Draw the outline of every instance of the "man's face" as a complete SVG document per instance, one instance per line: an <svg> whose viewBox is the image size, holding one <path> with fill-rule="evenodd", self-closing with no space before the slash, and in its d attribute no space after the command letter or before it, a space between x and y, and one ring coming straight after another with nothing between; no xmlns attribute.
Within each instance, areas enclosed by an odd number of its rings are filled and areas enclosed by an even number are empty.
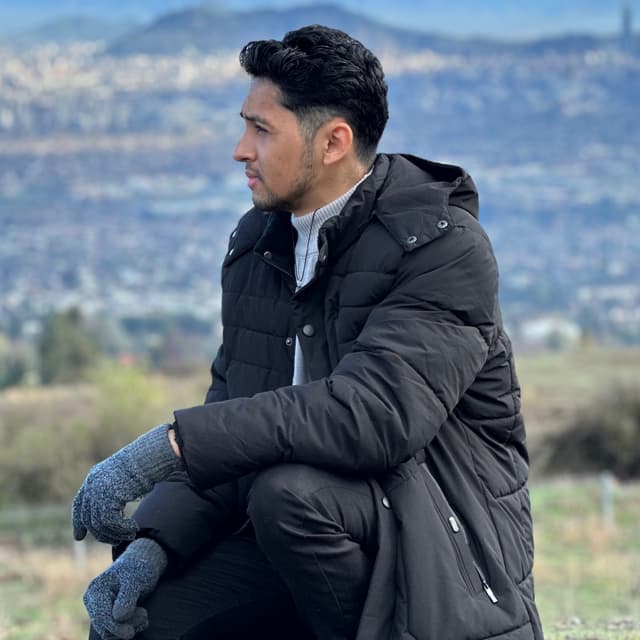
<svg viewBox="0 0 640 640"><path fill-rule="evenodd" d="M301 131L296 117L292 112L281 105L279 89L268 80L259 79L254 81L242 108L241 115L245 122L245 130L234 152L234 159L245 164L245 170L254 205L260 209L267 211L276 209L291 211L301 215L313 209L307 209L314 181L314 157L312 143L308 142Z"/></svg>

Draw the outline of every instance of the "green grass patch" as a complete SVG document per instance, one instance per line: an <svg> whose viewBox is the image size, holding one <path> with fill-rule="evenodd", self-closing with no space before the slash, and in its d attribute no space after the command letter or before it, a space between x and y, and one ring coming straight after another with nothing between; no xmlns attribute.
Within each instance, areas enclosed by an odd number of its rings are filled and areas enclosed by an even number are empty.
<svg viewBox="0 0 640 640"><path fill-rule="evenodd" d="M536 536L536 563L535 568L538 606L549 638L640 638L640 524L640 485L613 485L613 523L608 522L604 515L602 503L602 486L598 478L581 481L563 481L534 485L531 494Z"/></svg>
<svg viewBox="0 0 640 640"><path fill-rule="evenodd" d="M536 538L536 563L535 567L537 599L547 640L640 640L640 484L613 484L613 525L609 527L603 518L599 478L582 480L562 480L533 484L531 491ZM46 548L10 544L0 530L0 640L73 640L86 638L87 621L81 600L82 594L90 579L109 564L108 550L105 545L89 545L86 569L76 566L70 542L66 547ZM55 526L54 510L49 509L39 517L34 514L28 522ZM6 531L16 531L7 526L8 517L6 513L0 519ZM60 522L60 535L70 536L66 525ZM25 514L21 513L21 525L25 524Z"/></svg>

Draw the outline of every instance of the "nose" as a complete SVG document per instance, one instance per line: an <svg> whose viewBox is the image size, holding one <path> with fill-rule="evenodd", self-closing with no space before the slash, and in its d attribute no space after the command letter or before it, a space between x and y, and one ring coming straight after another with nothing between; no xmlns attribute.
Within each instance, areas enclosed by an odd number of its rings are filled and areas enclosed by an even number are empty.
<svg viewBox="0 0 640 640"><path fill-rule="evenodd" d="M255 149L246 130L245 131L238 142L233 154L233 159L240 162L255 161Z"/></svg>

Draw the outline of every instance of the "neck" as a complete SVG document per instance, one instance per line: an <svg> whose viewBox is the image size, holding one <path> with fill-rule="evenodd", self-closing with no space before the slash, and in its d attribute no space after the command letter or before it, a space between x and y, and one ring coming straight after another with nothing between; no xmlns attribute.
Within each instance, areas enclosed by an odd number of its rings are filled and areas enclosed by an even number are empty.
<svg viewBox="0 0 640 640"><path fill-rule="evenodd" d="M297 217L309 214L318 209L319 209L332 202L351 189L366 175L368 169L359 164L348 171L334 172L328 173L325 178L319 180L314 194L304 203L297 207L292 211L293 215Z"/></svg>

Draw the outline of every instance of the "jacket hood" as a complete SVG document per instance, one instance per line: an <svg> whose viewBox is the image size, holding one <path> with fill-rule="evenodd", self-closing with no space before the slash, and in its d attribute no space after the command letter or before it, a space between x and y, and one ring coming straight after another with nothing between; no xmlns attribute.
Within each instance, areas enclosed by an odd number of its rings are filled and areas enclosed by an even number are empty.
<svg viewBox="0 0 640 640"><path fill-rule="evenodd" d="M409 155L391 155L381 154L377 158L371 175L352 197L352 210L362 204L367 208L366 201L371 203L371 212L406 251L410 252L443 235L455 226L452 208L459 208L474 219L478 219L478 194L472 179L462 168L452 165L438 163Z"/></svg>
<svg viewBox="0 0 640 640"><path fill-rule="evenodd" d="M479 205L477 189L472 179L464 169L455 165L440 163L407 154L382 155L378 157L376 165L388 163L385 182L390 185L380 200L390 196L395 199L396 207L403 191L406 202L411 208L418 206L423 209L431 205L437 208L444 206L458 206L477 219L479 215Z"/></svg>

